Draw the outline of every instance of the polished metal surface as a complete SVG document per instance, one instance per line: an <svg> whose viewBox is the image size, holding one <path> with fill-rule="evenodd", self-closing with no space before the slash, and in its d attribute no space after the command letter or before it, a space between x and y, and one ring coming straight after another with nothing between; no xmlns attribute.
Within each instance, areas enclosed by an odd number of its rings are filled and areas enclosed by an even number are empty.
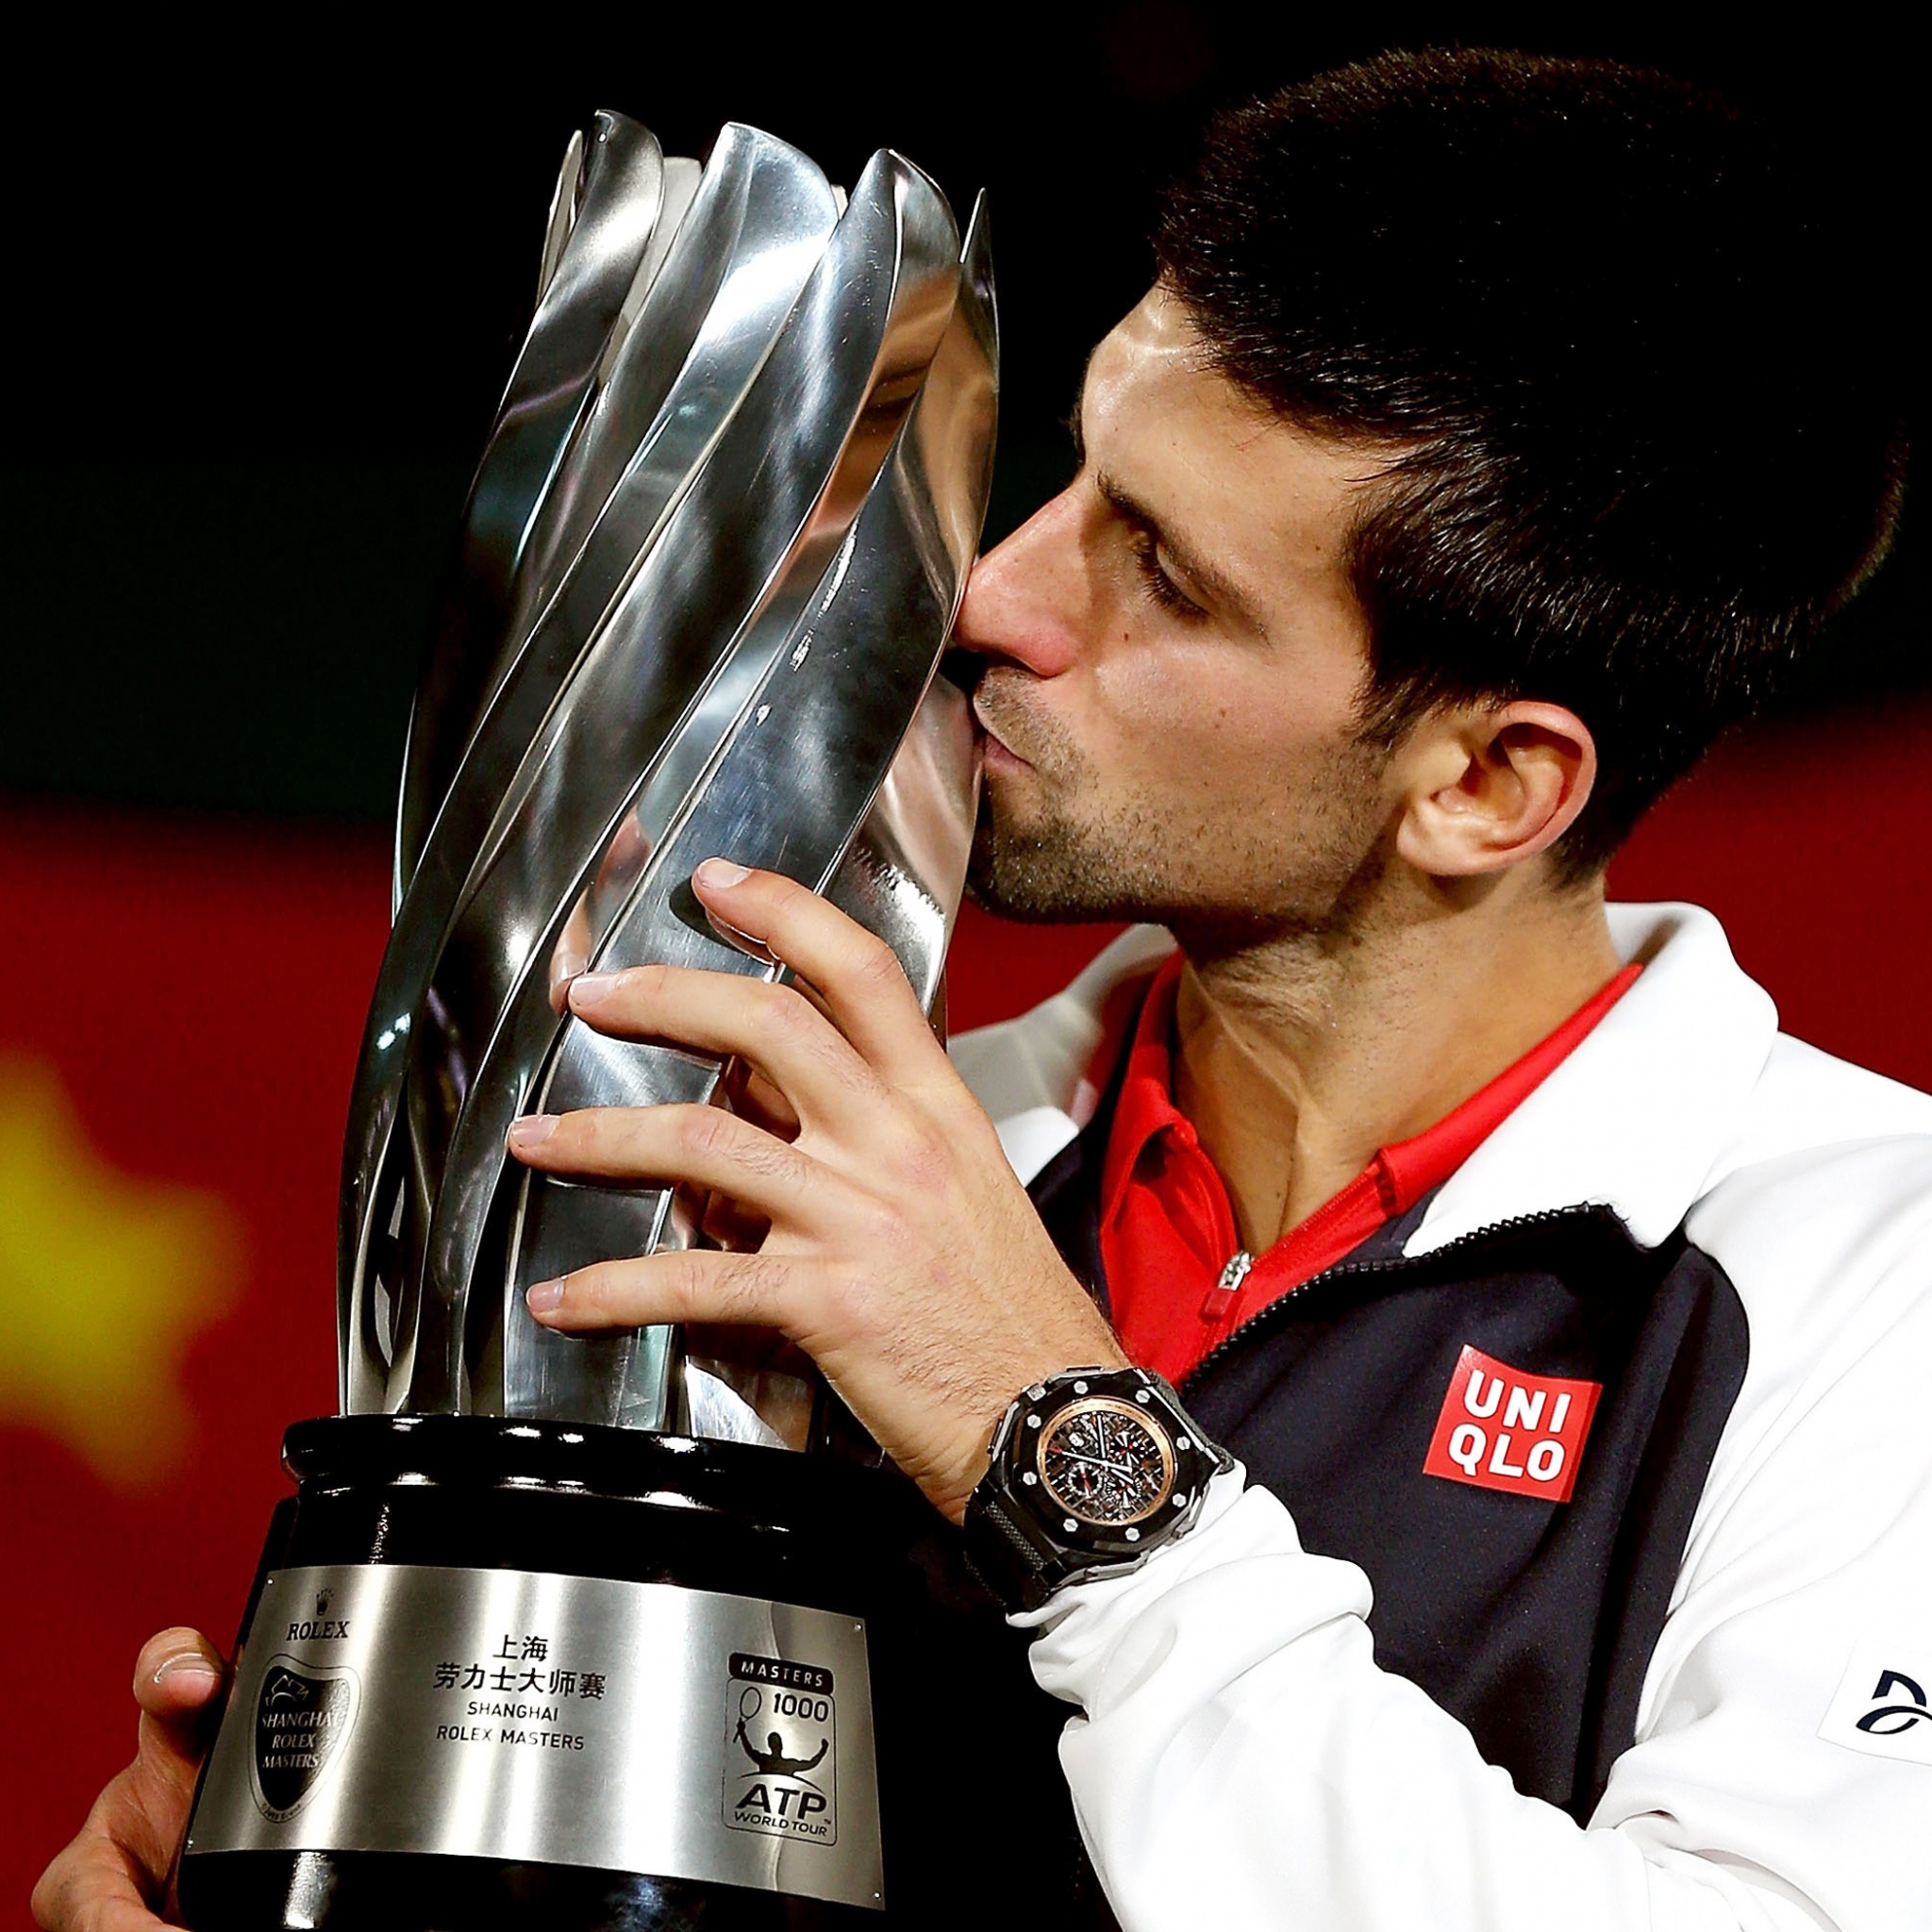
<svg viewBox="0 0 1932 1932"><path fill-rule="evenodd" d="M612 854L626 813L652 843L701 775L738 708L736 691L780 648L870 488L947 316L954 242L942 201L903 163L884 156L868 170L745 396L682 489L665 527L575 670L566 698L550 708L500 801L409 1031L396 1042L410 1177L441 1180L441 1192L412 1201L403 1223L405 1281L421 1284L413 1307L405 1305L401 1346L412 1345L411 1407L460 1407L462 1313L504 1160L502 1141L557 1031L547 994L547 961L568 912ZM627 1344L582 1343L587 1353Z"/></svg>
<svg viewBox="0 0 1932 1932"><path fill-rule="evenodd" d="M584 150L583 130L575 130L568 142L552 198L545 227L535 298L540 306L553 280L576 215Z"/></svg>
<svg viewBox="0 0 1932 1932"><path fill-rule="evenodd" d="M662 203L662 155L655 136L623 116L600 112L586 142L574 211L508 387L466 506L458 558L432 627L431 643L411 722L398 816L397 879L407 878L497 666L530 524L591 400L597 369L656 227ZM555 210L544 254L559 225Z"/></svg>
<svg viewBox="0 0 1932 1932"><path fill-rule="evenodd" d="M832 1612L717 1592L541 1573L395 1566L341 1566L284 1570L268 1577L237 1669L229 1710L218 1739L183 1859L237 1852L350 1851L475 1857L724 1883L869 1908L884 1907L866 1625Z"/></svg>
<svg viewBox="0 0 1932 1932"><path fill-rule="evenodd" d="M911 417L811 604L749 691L704 783L658 841L625 901L627 867L608 863L590 899L594 967L651 961L771 976L776 970L716 934L690 893L689 875L710 854L784 873L817 891L827 887L895 758L908 722L931 682L971 562L990 488L993 322L978 274L968 274ZM503 1316L505 1411L667 1428L679 1420L662 1373L675 1359L669 1345L648 1333L590 1347L533 1324L522 1299L525 1287L608 1256L689 1242L668 1191L652 1196L527 1176L512 1238ZM719 1063L671 1047L612 1040L574 1021L566 1024L533 1096L536 1109L708 1101L719 1078ZM895 906L886 869L893 856L873 851L854 874L874 902L909 916L916 891ZM910 791L933 769L908 758L904 789ZM969 264L984 255L983 224L969 242ZM927 755L943 747L943 737L915 741Z"/></svg>
<svg viewBox="0 0 1932 1932"><path fill-rule="evenodd" d="M437 630L412 729L398 847L399 904L358 1065L345 1153L339 1287L345 1408L490 1410L785 1441L709 1363L687 1373L679 1337L662 1330L590 1341L553 1337L527 1322L521 1288L557 1267L694 1239L664 1193L525 1182L502 1145L510 1120L530 1108L708 1097L717 1065L662 1048L617 1046L558 1016L551 981L581 967L660 959L771 973L709 932L689 893L689 872L713 851L776 867L830 895L893 943L924 1002L932 1004L970 841L976 772L964 699L934 677L978 536L990 475L997 352L984 215L961 247L942 196L899 156L875 155L844 205L805 157L751 128L726 127L706 166L661 158L641 128L605 115L576 176L568 155L545 239L539 311L473 497L455 609L475 621ZM572 398L534 405L538 365L567 370ZM550 467L537 487L524 419L542 415ZM515 499L515 543L477 508Z"/></svg>
<svg viewBox="0 0 1932 1932"><path fill-rule="evenodd" d="M413 1144L395 1144L394 1127L411 1059L454 1106L468 1085L468 1059L490 1024L448 1009L433 983L452 920L525 763L546 730L572 744L560 697L594 641L612 658L598 693L573 690L569 705L603 704L623 716L645 706L654 674L661 694L643 723L675 717L706 668L700 638L684 664L664 660L635 674L630 659L652 649L645 585L625 601L695 470L710 458L824 248L836 218L829 187L805 157L756 131L726 126L664 267L627 337L569 468L608 490L608 500L528 641L512 653L467 746L402 900L374 996L352 1098L345 1151L341 1279L353 1283L366 1267L370 1241L404 1229L399 1214L425 1218L440 1156ZM506 977L527 963L516 941L551 911L541 877L519 896L514 882L474 912L469 932L499 921ZM345 1298L344 1360L354 1377L369 1364L355 1296ZM566 877L582 862L563 824L538 827ZM346 1398L356 1407L387 1406L352 1381ZM581 516L593 492L578 479L568 495ZM605 789L625 784L625 769L606 764ZM483 1006L504 997L501 976L479 995ZM545 503L545 522L556 532L564 512ZM420 1045L425 1010L432 1041Z"/></svg>
<svg viewBox="0 0 1932 1932"><path fill-rule="evenodd" d="M924 1007L932 1012L942 992L945 956L964 885L978 794L978 749L968 697L959 688L941 678L931 684L866 819L828 889L828 895L843 911L891 943Z"/></svg>

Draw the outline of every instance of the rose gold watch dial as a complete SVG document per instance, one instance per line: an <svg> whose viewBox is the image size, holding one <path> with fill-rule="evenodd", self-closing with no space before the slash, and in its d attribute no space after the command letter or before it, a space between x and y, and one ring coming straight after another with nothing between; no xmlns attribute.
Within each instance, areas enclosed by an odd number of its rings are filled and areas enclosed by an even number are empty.
<svg viewBox="0 0 1932 1932"><path fill-rule="evenodd" d="M1172 1492L1174 1477L1174 1443L1156 1419L1136 1404L1111 1397L1093 1396L1075 1401L1060 1410L1040 1433L1036 1465L1041 1485L1055 1504L1078 1521L1108 1528L1141 1523L1160 1509Z"/></svg>

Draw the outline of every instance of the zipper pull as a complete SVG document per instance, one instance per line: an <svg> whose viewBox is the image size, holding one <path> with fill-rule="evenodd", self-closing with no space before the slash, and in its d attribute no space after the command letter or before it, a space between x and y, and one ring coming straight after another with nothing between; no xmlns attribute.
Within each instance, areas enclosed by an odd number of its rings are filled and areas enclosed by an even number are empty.
<svg viewBox="0 0 1932 1932"><path fill-rule="evenodd" d="M1238 1250L1223 1269L1214 1286L1206 1296L1200 1311L1200 1319L1208 1324L1224 1321L1238 1300L1254 1261L1253 1256L1246 1250Z"/></svg>

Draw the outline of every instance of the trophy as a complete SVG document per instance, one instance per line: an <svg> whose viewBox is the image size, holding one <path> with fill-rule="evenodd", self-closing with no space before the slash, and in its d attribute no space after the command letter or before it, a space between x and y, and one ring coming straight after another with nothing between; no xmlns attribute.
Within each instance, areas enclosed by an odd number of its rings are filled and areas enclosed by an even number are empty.
<svg viewBox="0 0 1932 1932"><path fill-rule="evenodd" d="M890 942L931 1013L971 841L977 772L966 698L938 673L987 507L998 355L983 209L962 237L934 183L893 152L876 154L846 197L801 153L748 126L726 125L702 168L623 116L603 112L567 152L543 242L536 311L474 484L411 720L396 832L393 920L357 1068L344 1155L338 1286L341 1414L291 1428L283 1457L297 1490L278 1507L242 1622L232 1691L198 1791L177 1873L185 1921L201 1929L875 1925L905 1914L921 1836L909 1799L927 1646L914 1547L935 1521L815 1377L771 1359L707 1355L673 1327L578 1340L531 1321L525 1288L591 1261L702 1242L701 1211L675 1189L592 1186L529 1173L505 1155L505 1130L523 1112L713 1099L721 1065L671 1043L608 1040L567 1016L554 989L574 971L658 961L775 977L777 962L709 923L688 886L696 863L717 853L819 889Z"/></svg>

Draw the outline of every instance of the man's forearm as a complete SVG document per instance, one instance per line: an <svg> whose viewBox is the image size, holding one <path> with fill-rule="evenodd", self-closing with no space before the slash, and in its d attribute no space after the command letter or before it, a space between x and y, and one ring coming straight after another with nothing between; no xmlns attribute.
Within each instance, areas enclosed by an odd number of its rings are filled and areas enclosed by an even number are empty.
<svg viewBox="0 0 1932 1932"><path fill-rule="evenodd" d="M1816 1932L1821 1917L1741 1853L1674 1842L1668 1817L1585 1830L1554 1806L1518 1794L1506 1773L1484 1762L1467 1730L1411 1684L1374 1666L1368 1624L1370 1587L1358 1568L1302 1553L1288 1513L1264 1491L1236 1495L1234 1476L1218 1483L1202 1527L1128 1577L1062 1591L1043 1610L1017 1621L1040 1627L1032 1662L1044 1688L1081 1706L1060 1748L1087 1844L1125 1932L1256 1932L1288 1924L1330 1932Z"/></svg>

